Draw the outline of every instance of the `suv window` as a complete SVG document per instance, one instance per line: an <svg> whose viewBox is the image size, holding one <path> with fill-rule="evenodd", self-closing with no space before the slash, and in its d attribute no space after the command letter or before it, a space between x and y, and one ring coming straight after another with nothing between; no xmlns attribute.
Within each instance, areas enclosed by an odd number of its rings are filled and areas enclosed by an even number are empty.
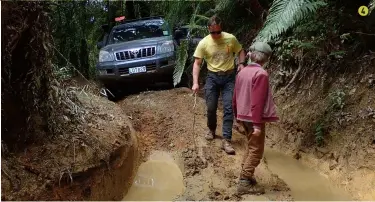
<svg viewBox="0 0 375 202"><path fill-rule="evenodd" d="M161 20L146 20L148 21L144 21L132 22L128 23L115 27L112 31L109 38L109 44L119 43L147 38L152 38L156 37L169 36L170 34L169 27L165 21Z"/></svg>

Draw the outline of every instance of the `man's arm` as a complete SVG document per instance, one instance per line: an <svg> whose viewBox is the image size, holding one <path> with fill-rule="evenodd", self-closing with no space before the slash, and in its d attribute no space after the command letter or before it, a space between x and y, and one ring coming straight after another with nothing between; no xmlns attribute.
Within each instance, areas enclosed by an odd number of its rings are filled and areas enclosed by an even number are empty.
<svg viewBox="0 0 375 202"><path fill-rule="evenodd" d="M239 53L239 64L241 64L245 65L245 61L246 55L244 49L241 49Z"/></svg>
<svg viewBox="0 0 375 202"><path fill-rule="evenodd" d="M269 78L267 74L260 74L258 75L257 75L252 86L251 101L252 120L255 129L259 129L260 131L263 122L262 119L265 104L268 93L269 87Z"/></svg>
<svg viewBox="0 0 375 202"><path fill-rule="evenodd" d="M192 89L194 93L197 93L199 89L199 77L200 69L205 53L205 48L204 39L198 43L198 44L196 49L194 53L195 60L193 66L193 85Z"/></svg>
<svg viewBox="0 0 375 202"><path fill-rule="evenodd" d="M244 51L242 46L239 42L236 37L234 37L233 42L234 50L233 50L236 55L237 53L239 57L238 64L238 71L239 71L244 67L245 63L246 56L245 51Z"/></svg>
<svg viewBox="0 0 375 202"><path fill-rule="evenodd" d="M199 82L198 77L199 79L200 68L202 63L202 59L200 58L195 58L195 61L193 65L193 86L192 90L196 93L199 89Z"/></svg>

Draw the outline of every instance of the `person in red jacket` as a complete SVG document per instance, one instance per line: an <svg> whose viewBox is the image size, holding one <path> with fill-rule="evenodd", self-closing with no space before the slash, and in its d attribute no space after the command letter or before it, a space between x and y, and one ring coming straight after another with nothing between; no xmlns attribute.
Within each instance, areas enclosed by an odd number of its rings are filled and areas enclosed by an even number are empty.
<svg viewBox="0 0 375 202"><path fill-rule="evenodd" d="M265 122L273 122L278 120L276 109L270 87L268 73L261 67L266 63L267 63L272 52L271 48L267 43L259 42L255 42L250 48L249 56L252 62L239 71L236 78L233 98L232 103L235 117L237 122L244 127L247 138L247 148L243 159L241 172L237 192L240 194L264 194L264 188L258 185L254 177L254 173L255 169L259 164L264 152L265 136Z"/></svg>

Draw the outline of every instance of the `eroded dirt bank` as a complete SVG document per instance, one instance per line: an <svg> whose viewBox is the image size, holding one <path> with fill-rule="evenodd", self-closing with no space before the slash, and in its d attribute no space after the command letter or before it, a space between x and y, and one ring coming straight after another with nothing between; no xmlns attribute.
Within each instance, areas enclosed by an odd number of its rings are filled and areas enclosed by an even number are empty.
<svg viewBox="0 0 375 202"><path fill-rule="evenodd" d="M316 72L307 76L303 80L297 81L288 89L274 89L277 106L281 121L276 124L271 124L269 128L270 134L267 141L267 145L292 156L316 170L321 174L346 190L353 196L353 200L375 200L375 91L375 60L364 59L355 63L357 68L348 68L348 73L338 72ZM273 81L277 80L277 68L267 70L272 73Z"/></svg>
<svg viewBox="0 0 375 202"><path fill-rule="evenodd" d="M65 117L66 124L77 125L62 135L29 147L19 153L8 153L3 146L2 159L2 200L121 200L125 191L130 187L137 165L137 142L133 127L117 105L104 98L87 93L78 89L79 95L79 102L72 103L72 108L82 115L80 124L72 124L69 117Z"/></svg>

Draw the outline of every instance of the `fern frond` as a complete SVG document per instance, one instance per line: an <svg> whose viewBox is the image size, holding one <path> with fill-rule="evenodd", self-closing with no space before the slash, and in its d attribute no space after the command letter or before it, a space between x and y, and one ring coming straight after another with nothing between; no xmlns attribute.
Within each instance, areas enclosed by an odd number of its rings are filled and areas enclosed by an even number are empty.
<svg viewBox="0 0 375 202"><path fill-rule="evenodd" d="M177 85L181 82L181 78L184 71L186 62L188 58L188 40L181 40L181 44L180 45L177 49L177 60L175 68L173 74L173 81L175 87Z"/></svg>
<svg viewBox="0 0 375 202"><path fill-rule="evenodd" d="M201 22L203 21L205 25L209 19L209 17L202 15L194 14L194 17L196 21L194 22L198 24L203 24Z"/></svg>
<svg viewBox="0 0 375 202"><path fill-rule="evenodd" d="M194 35L195 34L204 35L208 34L208 32L206 26L202 26L198 24L200 20L201 19L204 18L209 18L202 15L199 15L198 12L199 12L201 7L201 3L198 3L198 4L195 9L194 13L191 18L190 20L190 24L188 25L187 26L192 34ZM201 18L199 19L197 21L196 17Z"/></svg>
<svg viewBox="0 0 375 202"><path fill-rule="evenodd" d="M195 24L189 24L184 27L186 27L190 29L191 30L204 30L208 29L204 26L198 25L194 23Z"/></svg>
<svg viewBox="0 0 375 202"><path fill-rule="evenodd" d="M191 45L189 39L184 39L186 40L181 40L180 46L177 49L177 60L173 75L173 80L174 86L178 85L181 81L182 74L186 71L186 66L190 66L194 59L195 58L191 57L192 60L187 65L188 59L188 58L192 53L189 52L193 49L188 45ZM198 3L194 10L194 12L190 19L190 23L185 26L190 29L188 30L192 33L196 33L205 35L209 33L206 27L198 24L199 20L208 20L209 18L203 15L198 14L199 10L200 12L201 3Z"/></svg>
<svg viewBox="0 0 375 202"><path fill-rule="evenodd" d="M368 15L372 14L371 13L375 8L375 0L371 0L373 1L370 1L368 8L369 6L369 14Z"/></svg>
<svg viewBox="0 0 375 202"><path fill-rule="evenodd" d="M274 39L295 25L299 21L304 19L312 13L316 12L316 10L322 6L324 6L327 4L325 2L318 0L313 1L311 0L275 0L270 9L269 15L267 18L264 26L255 39L255 41L262 41L266 42L270 41Z"/></svg>
<svg viewBox="0 0 375 202"><path fill-rule="evenodd" d="M165 11L167 11L165 15L168 22L169 22L170 26L175 27L173 26L177 25L186 20L185 16L187 15L185 13L189 11L190 7L190 5L188 2L182 1L163 1L163 3Z"/></svg>
<svg viewBox="0 0 375 202"><path fill-rule="evenodd" d="M195 8L194 13L190 19L190 24L195 24L195 21L197 20L195 20L198 14L200 7L200 3L198 3L198 4Z"/></svg>
<svg viewBox="0 0 375 202"><path fill-rule="evenodd" d="M214 8L215 12L220 12L228 10L231 10L232 9L234 4L232 0L218 0L216 3L215 10Z"/></svg>
<svg viewBox="0 0 375 202"><path fill-rule="evenodd" d="M216 11L215 8L211 8L213 9L210 9L204 13L206 14L204 15L211 16L214 14L215 14Z"/></svg>
<svg viewBox="0 0 375 202"><path fill-rule="evenodd" d="M194 17L199 18L203 20L209 20L209 17L203 15L195 14L194 13Z"/></svg>

